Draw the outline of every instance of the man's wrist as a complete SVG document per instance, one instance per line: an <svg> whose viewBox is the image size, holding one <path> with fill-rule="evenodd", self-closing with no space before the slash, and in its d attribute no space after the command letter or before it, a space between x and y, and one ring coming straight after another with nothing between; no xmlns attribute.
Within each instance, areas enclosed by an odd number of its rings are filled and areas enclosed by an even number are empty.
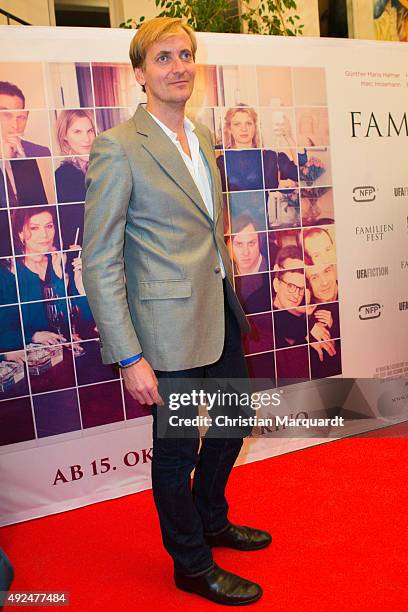
<svg viewBox="0 0 408 612"><path fill-rule="evenodd" d="M126 368L131 366L139 362L143 357L143 352L126 359L119 361L118 364L120 368Z"/></svg>

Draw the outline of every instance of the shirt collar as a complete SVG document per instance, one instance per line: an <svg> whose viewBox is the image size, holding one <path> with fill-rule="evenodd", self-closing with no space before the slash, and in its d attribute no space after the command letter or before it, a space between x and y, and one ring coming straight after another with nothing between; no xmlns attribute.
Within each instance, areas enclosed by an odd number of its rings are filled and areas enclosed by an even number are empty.
<svg viewBox="0 0 408 612"><path fill-rule="evenodd" d="M173 142L177 141L177 134L169 128L153 114L149 111L147 111L149 114L155 121L163 130L166 134ZM191 133L195 130L195 126L191 120L187 117L184 117L184 127L186 131Z"/></svg>

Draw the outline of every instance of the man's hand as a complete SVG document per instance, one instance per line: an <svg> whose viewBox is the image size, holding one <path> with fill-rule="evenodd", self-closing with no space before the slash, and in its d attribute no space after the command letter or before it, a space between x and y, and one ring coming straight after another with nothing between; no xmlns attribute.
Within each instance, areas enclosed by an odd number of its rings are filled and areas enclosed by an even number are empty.
<svg viewBox="0 0 408 612"><path fill-rule="evenodd" d="M327 341L331 339L330 333L325 326L321 323L315 323L310 331L310 335L313 336L314 339L318 341Z"/></svg>
<svg viewBox="0 0 408 612"><path fill-rule="evenodd" d="M4 141L4 145L5 153L6 158L13 158L17 156L17 155L21 157L25 157L25 153L21 143L21 139L20 135L16 134L8 134Z"/></svg>
<svg viewBox="0 0 408 612"><path fill-rule="evenodd" d="M134 399L135 399L141 404L151 405L156 404L160 406L164 405L164 402L158 392L158 381L154 372L147 360L143 358L141 360L131 366L122 369L122 374L126 389Z"/></svg>
<svg viewBox="0 0 408 612"><path fill-rule="evenodd" d="M311 343L310 346L318 353L319 359L321 362L324 360L324 356L323 351L326 351L329 356L332 357L336 355L336 352L335 345L334 341L330 340L330 341L323 342L319 344L315 343Z"/></svg>
<svg viewBox="0 0 408 612"><path fill-rule="evenodd" d="M329 310L321 309L317 309L314 313L315 319L321 323L329 328L331 328L333 324L333 318L331 313Z"/></svg>

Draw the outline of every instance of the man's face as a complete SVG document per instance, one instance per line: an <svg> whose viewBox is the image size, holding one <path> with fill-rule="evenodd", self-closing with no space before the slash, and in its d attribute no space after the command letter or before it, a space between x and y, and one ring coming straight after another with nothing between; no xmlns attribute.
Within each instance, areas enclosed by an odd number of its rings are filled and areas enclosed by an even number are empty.
<svg viewBox="0 0 408 612"><path fill-rule="evenodd" d="M180 31L153 44L148 48L144 68L135 68L135 75L139 84L145 86L148 101L148 105L166 104L173 105L185 104L192 94L196 70L192 51L190 38L184 30L180 29Z"/></svg>
<svg viewBox="0 0 408 612"><path fill-rule="evenodd" d="M255 272L258 264L260 255L259 244L259 239L253 224L251 223L242 229L237 235L233 237L233 256L239 273L244 274Z"/></svg>
<svg viewBox="0 0 408 612"><path fill-rule="evenodd" d="M289 271L283 274L281 278L275 277L273 281L273 285L276 292L276 296L274 302L275 307L283 309L294 309L302 303L305 291L304 286L304 273L300 270L295 270L293 271Z"/></svg>
<svg viewBox="0 0 408 612"><path fill-rule="evenodd" d="M334 262L336 257L335 252L334 245L329 235L324 231L317 232L305 238L304 243L305 250L314 264L325 264Z"/></svg>
<svg viewBox="0 0 408 612"><path fill-rule="evenodd" d="M23 110L24 108L23 100L19 97L0 94L0 119L2 134L3 137L6 141L8 136L15 135L23 137L28 117L28 111Z"/></svg>
<svg viewBox="0 0 408 612"><path fill-rule="evenodd" d="M306 268L306 275L312 292L315 299L311 301L318 302L329 302L337 299L337 281L336 268L334 264L330 264L325 266L313 266L309 268Z"/></svg>

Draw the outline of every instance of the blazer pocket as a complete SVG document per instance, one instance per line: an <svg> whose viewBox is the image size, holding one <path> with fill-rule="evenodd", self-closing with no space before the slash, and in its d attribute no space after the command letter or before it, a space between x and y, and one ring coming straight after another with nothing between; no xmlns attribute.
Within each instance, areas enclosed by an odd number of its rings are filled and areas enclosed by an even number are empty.
<svg viewBox="0 0 408 612"><path fill-rule="evenodd" d="M141 281L138 283L139 289L139 296L140 300L158 300L163 299L186 298L191 297L192 290L190 281L186 280L156 280L154 281Z"/></svg>

